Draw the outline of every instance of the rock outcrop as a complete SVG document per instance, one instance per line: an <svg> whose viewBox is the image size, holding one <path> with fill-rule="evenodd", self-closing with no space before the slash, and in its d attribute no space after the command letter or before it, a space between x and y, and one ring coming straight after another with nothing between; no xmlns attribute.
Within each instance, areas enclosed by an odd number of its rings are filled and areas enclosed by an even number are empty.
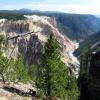
<svg viewBox="0 0 100 100"><path fill-rule="evenodd" d="M78 64L77 59L73 56L71 55L72 53L77 47L76 43L72 41L67 37L63 34L59 32L55 18L48 17L44 16L38 16L34 15L30 16L25 16L26 18L27 19L14 21L5 19L0 19L0 33L4 34L6 38L7 40L8 38L8 43L7 48L4 54L6 56L9 58L16 58L16 57L20 52L24 57L24 59L27 67L28 66L34 64L39 65L41 62L41 57L43 53L43 47L48 38L51 33L53 33L57 39L61 48L62 60L68 67L69 65L69 69L71 69L72 73L77 74L78 69L77 69L76 65ZM26 33L29 32L29 34Z"/></svg>
<svg viewBox="0 0 100 100"><path fill-rule="evenodd" d="M85 60L87 61L88 65L89 66L86 66L87 67L83 69L86 69L82 71L86 72L82 75L80 73L79 84L81 92L81 94L79 100L100 100L100 51L97 52L93 52L91 55L90 60L87 60L89 61ZM85 67L85 64L84 66Z"/></svg>
<svg viewBox="0 0 100 100"><path fill-rule="evenodd" d="M91 65L89 71L89 75L88 88L91 99L92 100L100 100L100 51L99 51L94 54L92 54L92 58L90 64L91 62Z"/></svg>

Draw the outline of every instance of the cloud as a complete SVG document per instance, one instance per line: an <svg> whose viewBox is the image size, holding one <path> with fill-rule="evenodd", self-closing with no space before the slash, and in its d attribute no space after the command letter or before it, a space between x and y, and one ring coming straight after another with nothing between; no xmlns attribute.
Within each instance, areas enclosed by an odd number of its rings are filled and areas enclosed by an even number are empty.
<svg viewBox="0 0 100 100"><path fill-rule="evenodd" d="M100 14L100 7L96 5L95 6L93 5L89 5L83 6L85 5L81 6L83 5L72 4L68 5L70 4L41 4L43 5L39 4L35 5L33 4L28 5L28 7L32 9L37 9L45 11L45 10L54 11L60 11L68 13L74 13L87 14Z"/></svg>
<svg viewBox="0 0 100 100"><path fill-rule="evenodd" d="M57 0L44 0L40 2L31 2L31 3L29 3L29 4L27 3L27 4L23 4L23 7L22 4L14 4L14 5L11 5L9 4L9 5L3 5L3 4L0 4L0 7L1 9L20 9L20 8L29 8L29 9L33 9L33 10L42 10L42 11L45 11L46 10L46 11L62 11L62 12L66 12L66 13L80 13L80 14L100 14L100 7L99 6L100 6L100 0L84 0L84 1L82 0L82 2L78 2L79 0L76 0L77 2L75 3L75 0L72 0L72 1L74 1L74 2L72 2L72 3L70 2L70 3L67 3L67 0L66 0L66 2L65 1L63 2L62 0L62 3L60 3L61 2L61 0L58 0L59 3L57 3ZM70 0L71 1L71 0ZM81 1L81 0L80 1ZM60 1L60 2L59 1ZM64 2L65 2L65 3Z"/></svg>

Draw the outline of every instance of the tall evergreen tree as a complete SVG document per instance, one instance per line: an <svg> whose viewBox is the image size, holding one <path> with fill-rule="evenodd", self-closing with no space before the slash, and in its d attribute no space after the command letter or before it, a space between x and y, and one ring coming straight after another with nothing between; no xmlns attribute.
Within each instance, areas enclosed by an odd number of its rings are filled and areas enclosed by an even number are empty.
<svg viewBox="0 0 100 100"><path fill-rule="evenodd" d="M2 35L0 35L0 75L2 78L3 82L5 82L5 74L7 70L8 66L7 67L8 61L8 59L7 58L3 56L3 52L2 52L4 48L5 43L4 36Z"/></svg>
<svg viewBox="0 0 100 100"><path fill-rule="evenodd" d="M25 82L29 81L29 77L27 69L25 67L23 57L20 55L18 55L17 60L16 58L14 69L16 76L16 78L18 81Z"/></svg>
<svg viewBox="0 0 100 100"><path fill-rule="evenodd" d="M28 74L29 74L31 80L36 81L36 66L34 65L30 65L32 66L29 66L28 70Z"/></svg>
<svg viewBox="0 0 100 100"><path fill-rule="evenodd" d="M60 49L58 43L53 34L51 34L44 48L45 48L45 52L43 56L42 64L39 68L39 76L37 84L37 86L40 90L38 91L42 91L42 92L46 97L50 99L56 97L63 99L67 98L66 97L66 88L68 81L67 82L68 78L67 68L61 60L60 57Z"/></svg>

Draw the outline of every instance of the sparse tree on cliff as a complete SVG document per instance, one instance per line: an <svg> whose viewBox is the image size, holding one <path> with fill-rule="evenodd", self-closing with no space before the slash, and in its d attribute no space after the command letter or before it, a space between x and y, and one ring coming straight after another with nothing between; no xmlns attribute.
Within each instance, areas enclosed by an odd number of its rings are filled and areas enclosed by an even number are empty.
<svg viewBox="0 0 100 100"><path fill-rule="evenodd" d="M20 82L20 81L23 82L27 82L29 79L29 77L27 69L25 67L23 57L20 55L18 55L17 60L16 58L14 70L16 75L16 79Z"/></svg>
<svg viewBox="0 0 100 100"><path fill-rule="evenodd" d="M2 35L0 35L0 76L1 76L4 83L5 83L5 74L7 70L8 66L7 67L8 61L8 59L7 58L3 56L3 52L2 52L4 48L3 48L5 44L4 36Z"/></svg>

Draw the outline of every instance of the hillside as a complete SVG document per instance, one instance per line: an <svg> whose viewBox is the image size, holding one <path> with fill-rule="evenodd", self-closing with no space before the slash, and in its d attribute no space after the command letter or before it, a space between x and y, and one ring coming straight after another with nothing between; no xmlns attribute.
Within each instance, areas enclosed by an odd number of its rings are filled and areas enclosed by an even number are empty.
<svg viewBox="0 0 100 100"><path fill-rule="evenodd" d="M79 40L79 41L83 40L88 37L88 36L93 34L93 33L97 32L100 27L100 19L99 19L92 15L74 15L68 14L70 15L65 15L67 16L61 15L62 16L58 17L59 27L61 27L60 30L72 39Z"/></svg>
<svg viewBox="0 0 100 100"><path fill-rule="evenodd" d="M98 31L100 28L100 19L92 15L85 15L73 14L57 13L49 13L45 15L54 16L56 18L58 25L60 31L65 34L70 38L74 40L82 41L83 40L88 37L88 36L93 34L94 33L98 32Z"/></svg>
<svg viewBox="0 0 100 100"><path fill-rule="evenodd" d="M22 15L26 15L28 14L32 15L33 14L42 16L46 16L55 18L57 22L58 27L60 32L66 34L70 39L75 40L82 41L90 35L92 35L94 33L98 32L98 31L100 28L100 19L92 15L86 15L74 14L70 14L58 12L48 12L34 11L30 11L26 9L26 12L25 9L21 9L21 10L5 11L0 11L0 18L14 19L15 20L24 19L24 16Z"/></svg>
<svg viewBox="0 0 100 100"><path fill-rule="evenodd" d="M80 48L75 51L75 55L79 56L77 55L79 55L86 50L87 47L92 47L90 48L94 51L98 51L100 48L100 30L99 32L87 38L84 42L80 43L79 47L80 45Z"/></svg>

